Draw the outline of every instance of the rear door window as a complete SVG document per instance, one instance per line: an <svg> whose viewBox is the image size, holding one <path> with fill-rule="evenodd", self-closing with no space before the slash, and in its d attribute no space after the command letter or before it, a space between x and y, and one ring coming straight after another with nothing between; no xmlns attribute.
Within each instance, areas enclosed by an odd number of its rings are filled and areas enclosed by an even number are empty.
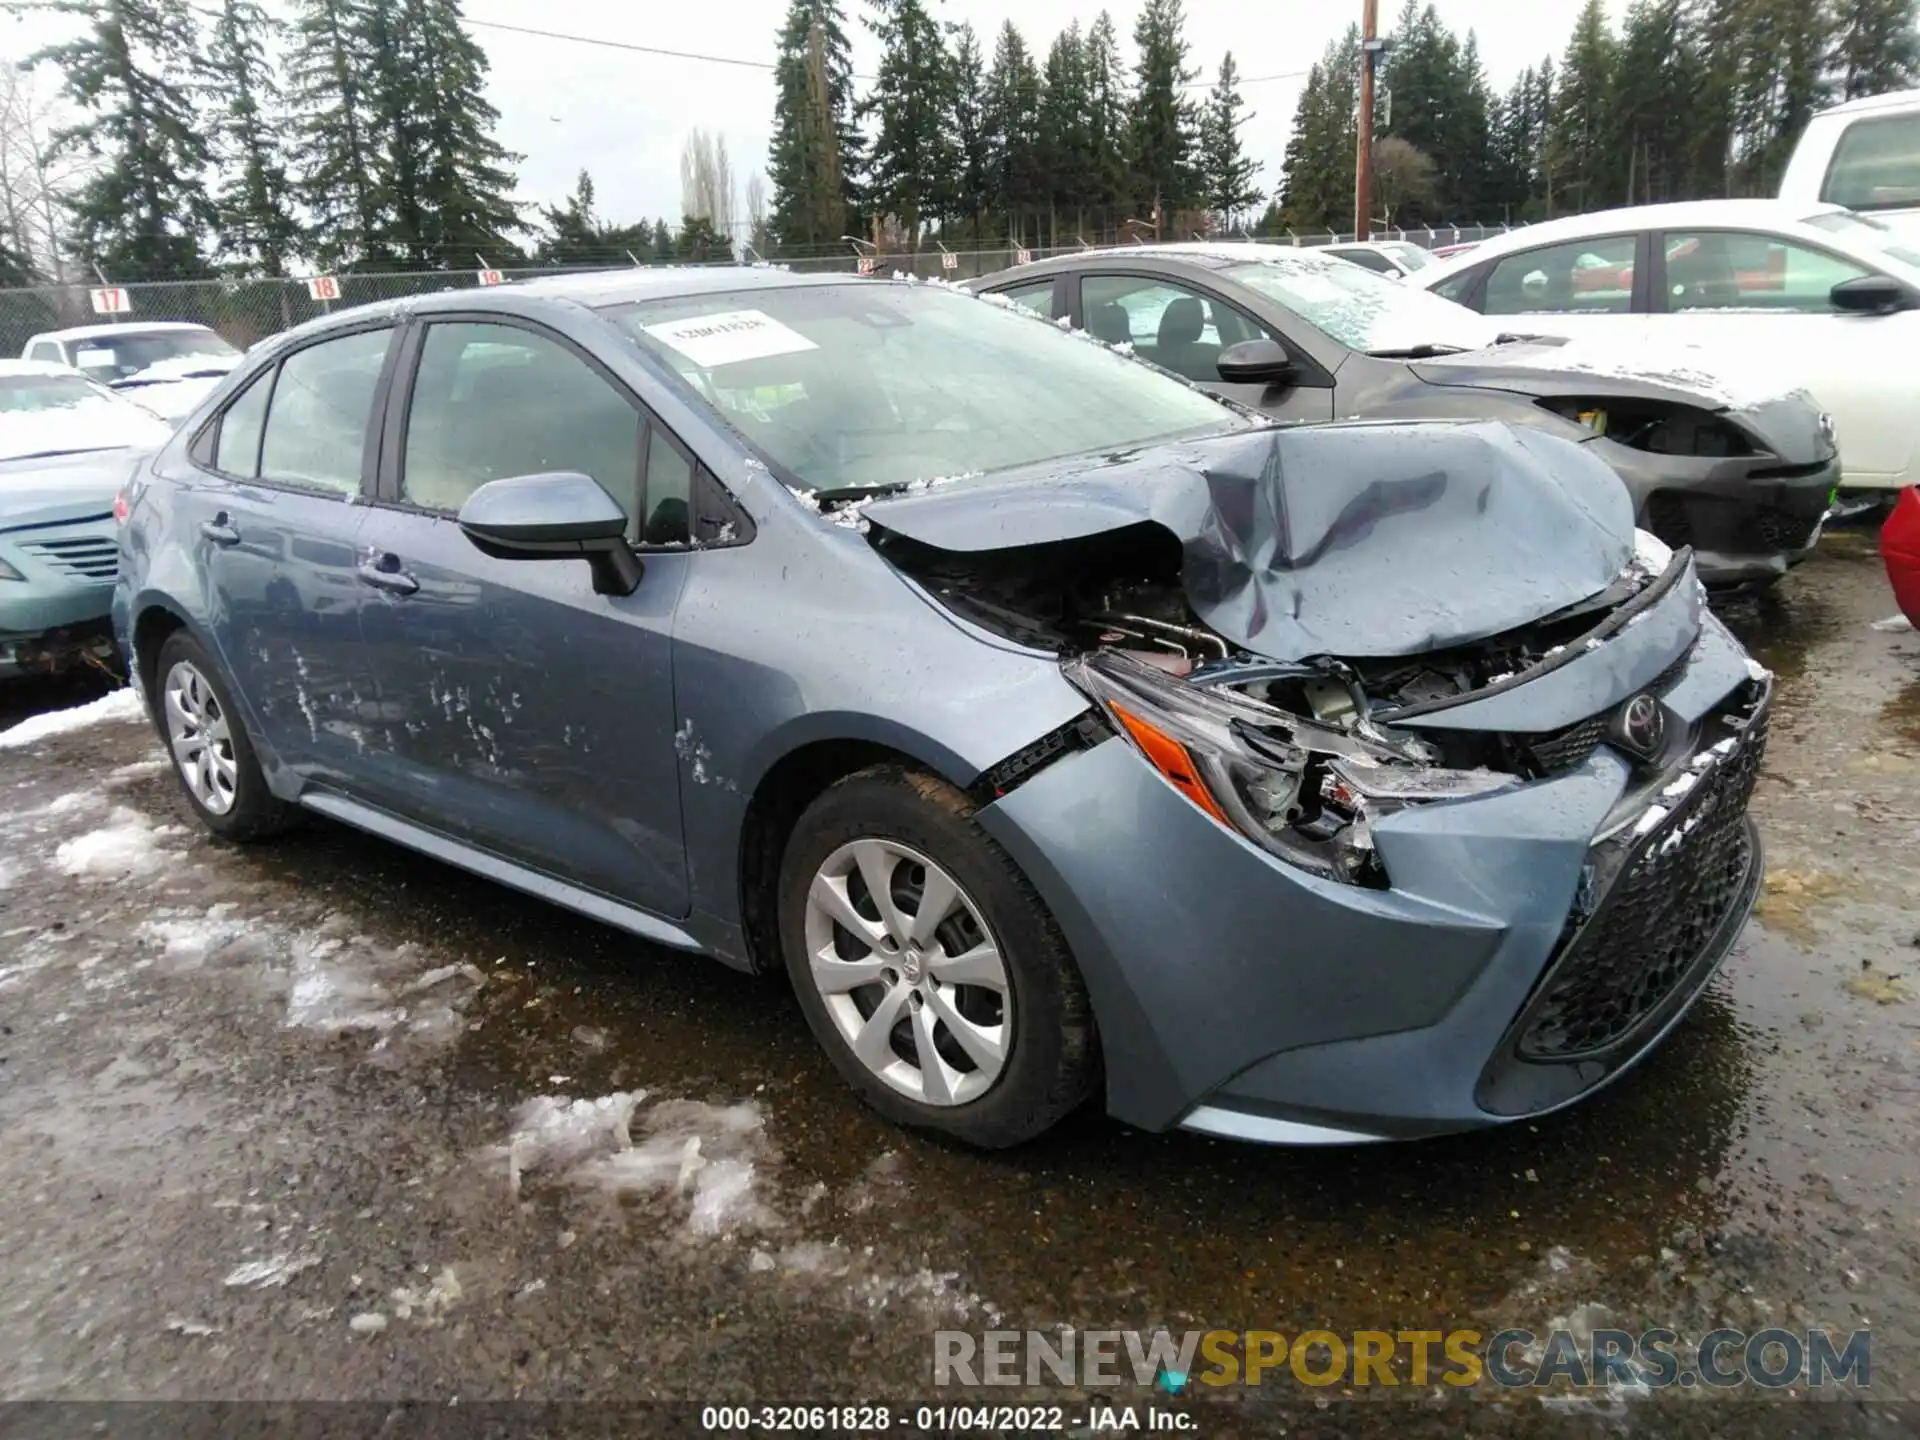
<svg viewBox="0 0 1920 1440"><path fill-rule="evenodd" d="M1820 200L1860 211L1920 206L1920 113L1853 120L1840 135L1821 191Z"/></svg>
<svg viewBox="0 0 1920 1440"><path fill-rule="evenodd" d="M293 352L282 362L267 413L260 453L260 479L346 494L359 492L368 424L392 332L385 327L323 341Z"/></svg>
<svg viewBox="0 0 1920 1440"><path fill-rule="evenodd" d="M1527 250L1495 262L1489 273L1482 312L1489 315L1543 314L1625 314L1631 311L1637 243L1634 234L1582 240Z"/></svg>

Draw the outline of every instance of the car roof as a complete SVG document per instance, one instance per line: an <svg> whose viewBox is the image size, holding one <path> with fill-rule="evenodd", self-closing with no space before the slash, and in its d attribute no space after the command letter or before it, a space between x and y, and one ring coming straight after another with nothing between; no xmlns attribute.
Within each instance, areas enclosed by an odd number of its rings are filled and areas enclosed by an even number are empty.
<svg viewBox="0 0 1920 1440"><path fill-rule="evenodd" d="M1910 89L1871 96L1857 97L1817 112L1816 117L1827 115L1849 115L1887 110L1920 109L1920 89Z"/></svg>
<svg viewBox="0 0 1920 1440"><path fill-rule="evenodd" d="M1272 243L1203 241L1091 247L1017 266L968 282L969 287L1000 282L1015 275L1044 274L1061 269L1073 269L1090 261L1175 263L1214 271L1242 263L1279 258L1296 258L1308 264L1340 269L1352 264L1319 248Z"/></svg>
<svg viewBox="0 0 1920 1440"><path fill-rule="evenodd" d="M501 310L510 313L522 308L527 300L555 301L592 309L619 304L751 290L886 282L841 271L813 274L792 272L783 266L765 265L646 266L537 276L488 287L452 287L416 295L381 300L341 309L264 338L250 354L280 349L287 341L368 321L421 312Z"/></svg>
<svg viewBox="0 0 1920 1440"><path fill-rule="evenodd" d="M199 323L168 321L134 321L123 323L104 323L73 327L36 334L29 340L63 340L93 338L105 335L174 332L202 332L211 333L212 327Z"/></svg>
<svg viewBox="0 0 1920 1440"><path fill-rule="evenodd" d="M74 368L55 362L22 360L18 359L0 359L0 378L34 376L74 377L79 374Z"/></svg>
<svg viewBox="0 0 1920 1440"><path fill-rule="evenodd" d="M1809 216L1838 211L1844 207L1768 198L1691 201L1619 208L1565 217L1529 225L1477 242L1471 251L1441 258L1439 264L1419 271L1418 281L1423 287L1471 265L1536 246L1603 237L1626 231L1682 226L1751 225L1795 231Z"/></svg>

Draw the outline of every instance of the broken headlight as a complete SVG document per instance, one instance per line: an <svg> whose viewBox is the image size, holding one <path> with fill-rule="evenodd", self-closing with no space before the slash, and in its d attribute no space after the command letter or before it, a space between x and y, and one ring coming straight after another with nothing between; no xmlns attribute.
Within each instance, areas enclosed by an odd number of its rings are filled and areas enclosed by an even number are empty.
<svg viewBox="0 0 1920 1440"><path fill-rule="evenodd" d="M1407 804L1479 795L1518 783L1515 777L1487 771L1464 771L1411 762L1406 748L1287 713L1228 688L1194 686L1121 653L1106 650L1071 661L1064 670L1163 779L1199 810L1286 862L1327 880L1385 887L1386 874L1373 849L1370 822Z"/></svg>

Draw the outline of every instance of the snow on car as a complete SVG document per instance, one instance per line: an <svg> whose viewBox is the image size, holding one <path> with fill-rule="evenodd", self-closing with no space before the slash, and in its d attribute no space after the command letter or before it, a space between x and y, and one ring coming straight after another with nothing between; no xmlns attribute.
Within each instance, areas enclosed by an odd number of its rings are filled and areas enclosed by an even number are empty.
<svg viewBox="0 0 1920 1440"><path fill-rule="evenodd" d="M242 353L207 326L180 322L87 325L33 336L22 353L26 359L66 365L119 392L165 420L178 423L232 368Z"/></svg>

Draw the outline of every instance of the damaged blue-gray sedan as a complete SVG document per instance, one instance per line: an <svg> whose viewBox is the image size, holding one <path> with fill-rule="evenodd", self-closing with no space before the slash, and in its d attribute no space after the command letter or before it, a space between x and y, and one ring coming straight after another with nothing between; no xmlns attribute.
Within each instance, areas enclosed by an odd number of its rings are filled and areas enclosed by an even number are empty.
<svg viewBox="0 0 1920 1440"><path fill-rule="evenodd" d="M1086 339L941 287L751 268L576 276L357 309L289 333L254 350L126 493L115 628L193 807L214 833L250 841L316 811L675 948L786 976L832 1064L887 1117L996 1147L1038 1135L1096 1093L1127 1123L1279 1142L1360 1141L1465 1130L1556 1109L1596 1089L1656 1045L1700 994L1751 911L1761 861L1746 805L1762 757L1770 681L1706 609L1690 556L1636 533L1628 494L1603 464L1559 438L1492 425L1421 423L1278 428Z"/></svg>

